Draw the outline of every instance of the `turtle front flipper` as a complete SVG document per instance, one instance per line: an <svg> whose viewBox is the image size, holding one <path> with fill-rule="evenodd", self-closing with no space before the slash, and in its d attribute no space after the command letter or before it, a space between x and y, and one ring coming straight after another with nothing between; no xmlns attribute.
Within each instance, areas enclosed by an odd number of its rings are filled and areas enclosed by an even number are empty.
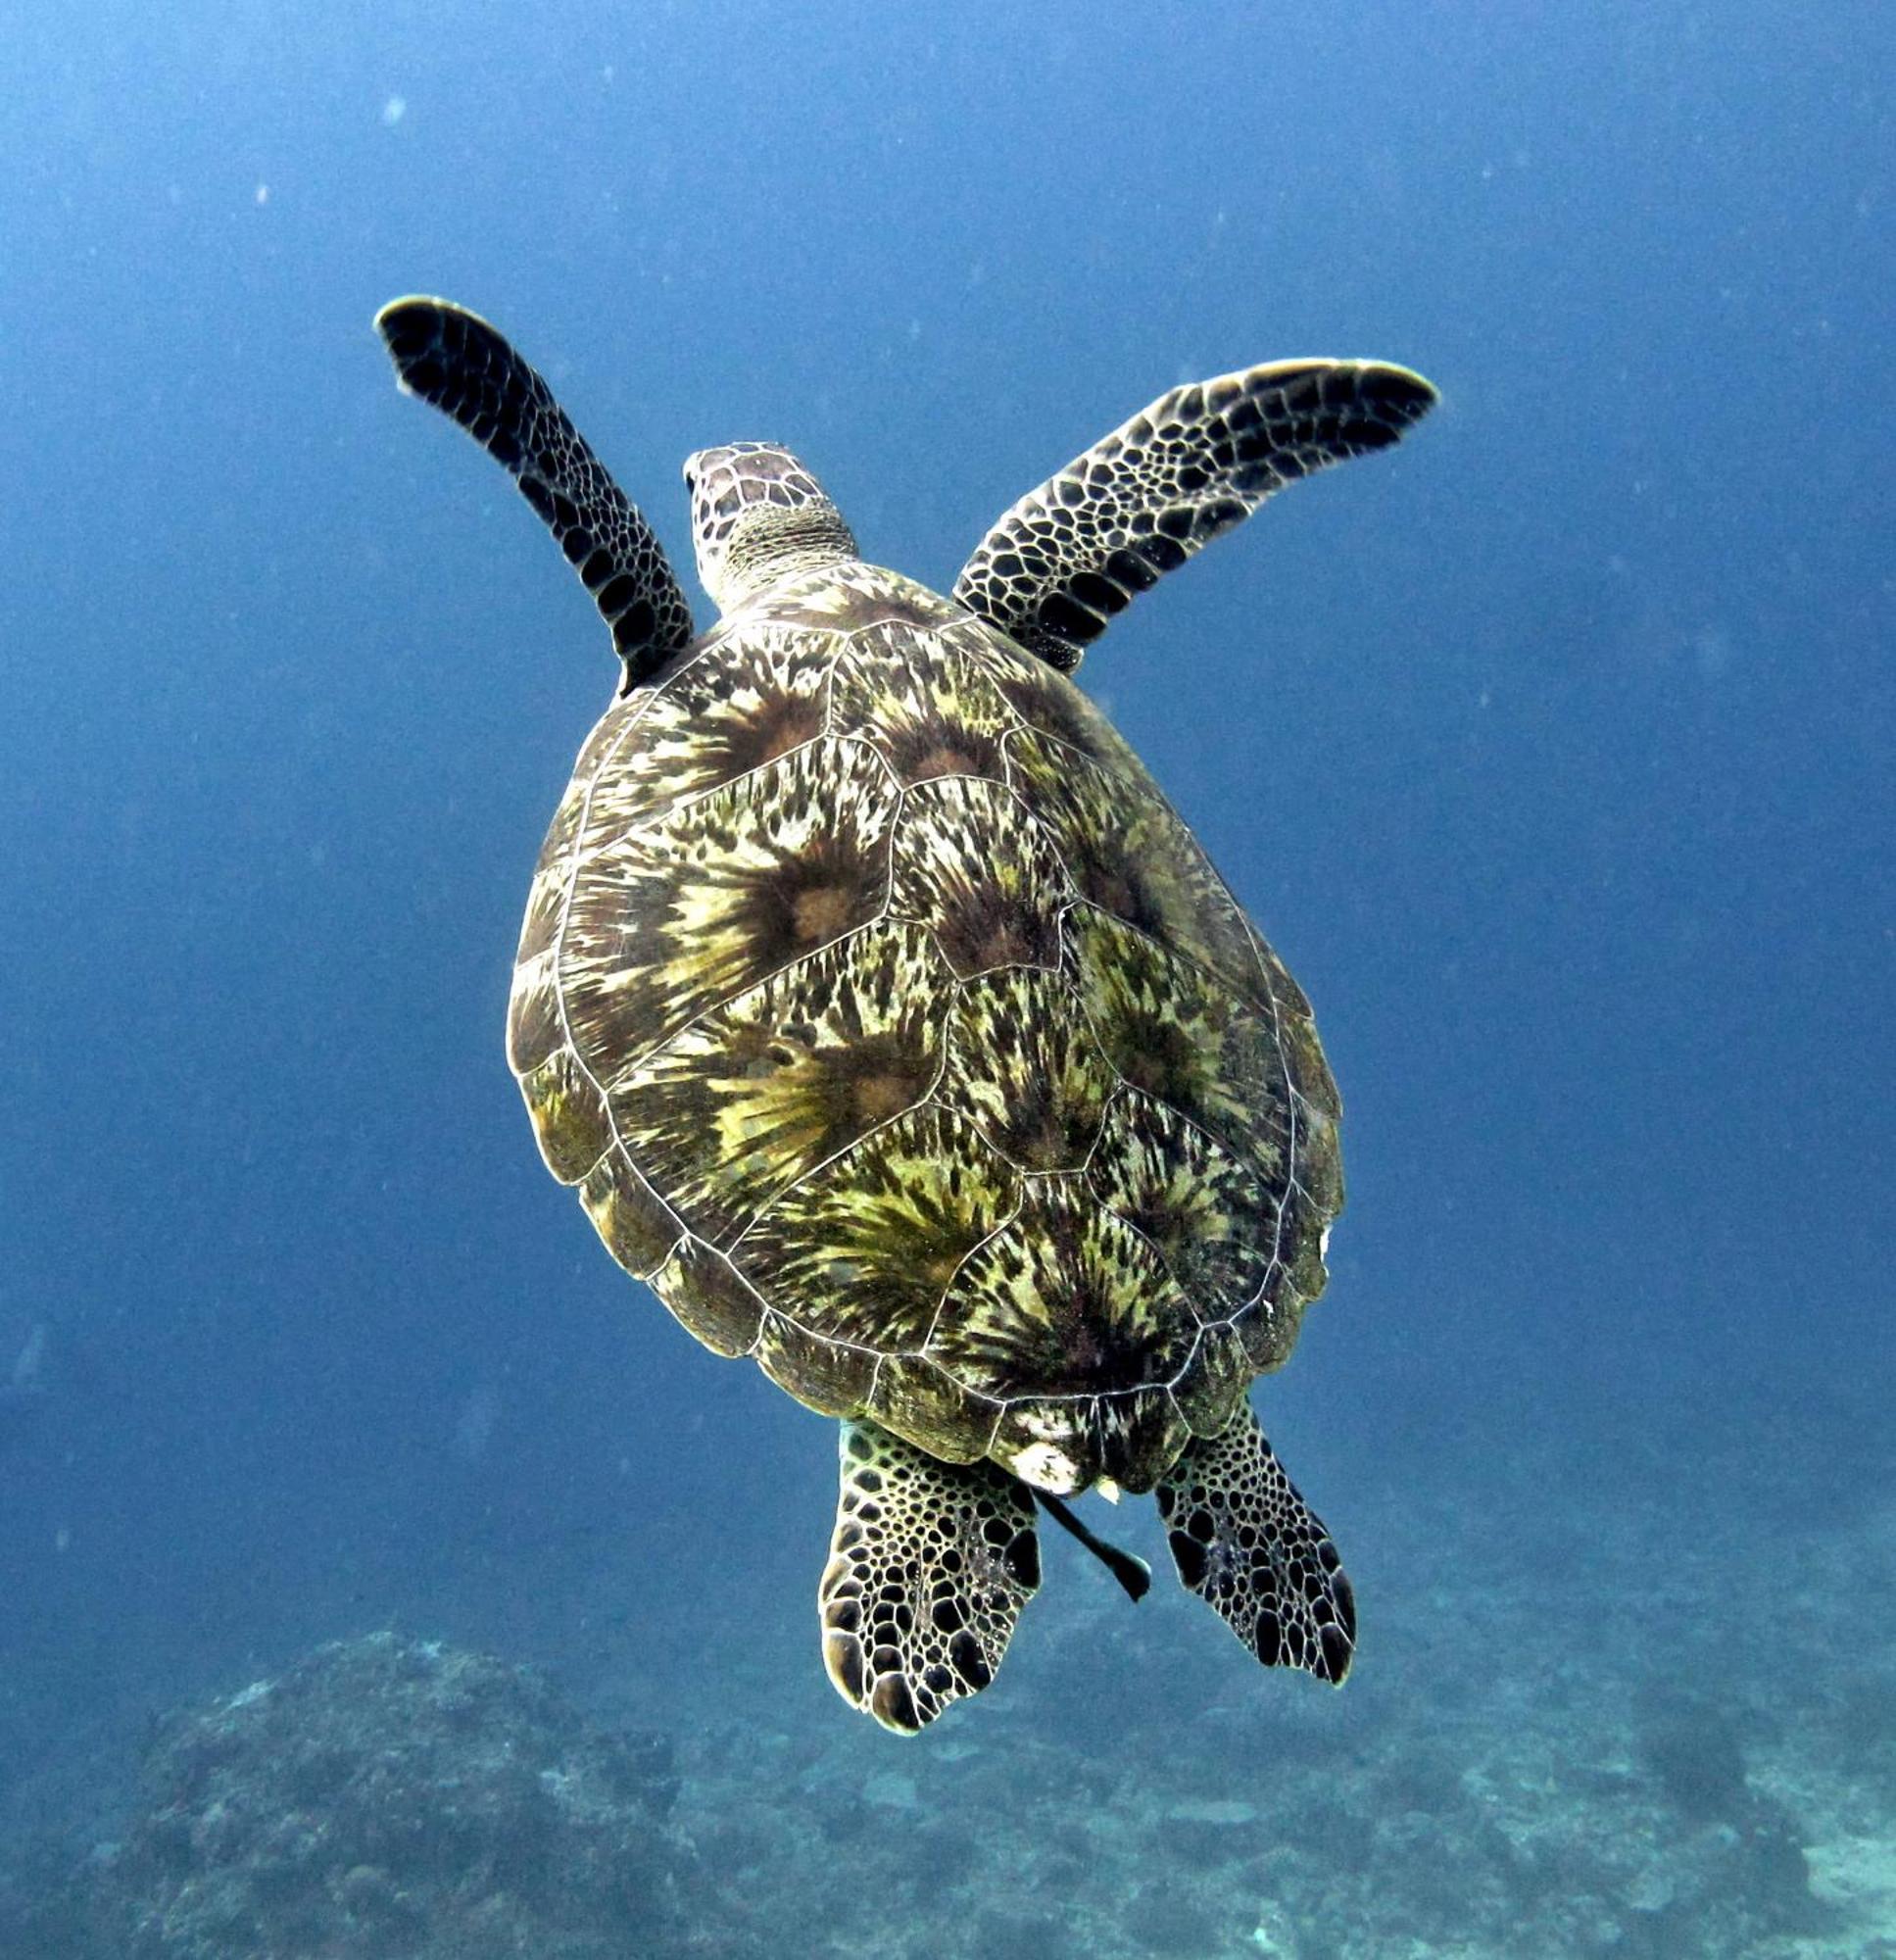
<svg viewBox="0 0 1896 1960"><path fill-rule="evenodd" d="M1374 363L1297 359L1174 388L1012 507L984 538L957 578L953 598L1063 671L1077 667L1087 647L1130 601L1288 483L1341 461L1393 444L1437 399L1432 384L1405 368Z"/></svg>
<svg viewBox="0 0 1896 1960"><path fill-rule="evenodd" d="M455 419L514 476L522 494L549 526L611 631L629 689L648 679L692 639L691 610L656 535L562 412L547 384L497 330L479 317L446 301L418 296L396 300L380 310L374 321L396 365L400 385Z"/></svg>
<svg viewBox="0 0 1896 1960"><path fill-rule="evenodd" d="M940 1461L872 1423L844 1422L841 1451L841 1494L830 1558L819 1588L824 1658L830 1678L843 1697L895 1733L915 1734L956 1699L986 1688L997 1670L1019 1613L1040 1583L1035 1502L1025 1487L989 1460L958 1464Z"/></svg>
<svg viewBox="0 0 1896 1960"><path fill-rule="evenodd" d="M1154 1492L1181 1582L1214 1608L1263 1664L1301 1667L1322 1679L1340 1686L1352 1663L1356 1627L1353 1593L1333 1541L1285 1473L1247 1403L1240 1401L1237 1415L1221 1436L1192 1442Z"/></svg>

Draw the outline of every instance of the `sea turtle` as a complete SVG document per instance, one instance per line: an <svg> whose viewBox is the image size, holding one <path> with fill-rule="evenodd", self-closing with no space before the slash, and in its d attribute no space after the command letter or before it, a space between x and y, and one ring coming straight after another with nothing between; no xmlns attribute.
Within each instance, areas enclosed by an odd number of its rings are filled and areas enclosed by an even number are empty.
<svg viewBox="0 0 1896 1960"><path fill-rule="evenodd" d="M788 449L752 441L702 450L685 463L699 576L723 616L703 636L654 533L528 366L491 324L442 300L408 297L377 316L402 385L455 418L511 472L597 602L624 667L617 695L582 749L534 873L511 992L508 1046L549 1168L578 1193L607 1248L710 1348L753 1357L791 1396L842 1424L840 1506L819 1597L824 1662L839 1692L892 1730L913 1732L991 1680L1039 1575L1036 1507L1090 1489L1155 1494L1179 1574L1259 1658L1340 1683L1354 1652L1355 1607L1333 1542L1279 1465L1248 1405L1249 1380L1283 1363L1325 1278L1324 1241L1341 1200L1335 1089L1303 996L1125 742L1068 676L1112 614L1288 482L1396 440L1434 401L1430 384L1399 366L1292 360L1174 388L1012 507L978 545L948 597L863 560L837 507Z"/></svg>

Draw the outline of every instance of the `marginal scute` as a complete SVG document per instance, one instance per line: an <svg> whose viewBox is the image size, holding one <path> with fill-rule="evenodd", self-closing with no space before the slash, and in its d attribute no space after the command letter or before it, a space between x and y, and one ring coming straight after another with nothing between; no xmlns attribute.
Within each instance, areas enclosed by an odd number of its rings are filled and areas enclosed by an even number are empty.
<svg viewBox="0 0 1896 1960"><path fill-rule="evenodd" d="M1224 1433L1253 1372L1240 1335L1230 1322L1212 1324L1202 1329L1188 1365L1171 1391L1180 1413L1193 1434L1204 1438Z"/></svg>
<svg viewBox="0 0 1896 1960"><path fill-rule="evenodd" d="M1282 1258L1289 1288L1304 1300L1315 1300L1326 1289L1328 1274L1322 1251L1323 1229L1328 1220L1336 1215L1337 1206L1327 1206L1299 1186L1292 1188L1286 1200Z"/></svg>
<svg viewBox="0 0 1896 1960"><path fill-rule="evenodd" d="M987 1454L1000 1410L995 1399L975 1396L935 1363L919 1355L899 1354L885 1357L878 1368L863 1414L930 1454L949 1462L968 1462Z"/></svg>
<svg viewBox="0 0 1896 1960"><path fill-rule="evenodd" d="M1293 1109L1298 1138L1298 1181L1313 1227L1317 1232L1339 1212L1345 1200L1336 1120L1317 1105L1299 1099Z"/></svg>
<svg viewBox="0 0 1896 1960"><path fill-rule="evenodd" d="M507 1048L510 1064L517 1076L529 1076L564 1045L566 1034L559 993L556 952L550 948L521 959L515 966L509 1006Z"/></svg>
<svg viewBox="0 0 1896 1960"><path fill-rule="evenodd" d="M1099 1475L1105 1474L1098 1401L1094 1398L1020 1397L1002 1406L992 1448L995 1458L1024 1482L1055 1494L1068 1495L1087 1490Z"/></svg>
<svg viewBox="0 0 1896 1960"><path fill-rule="evenodd" d="M774 1310L764 1312L753 1353L765 1374L781 1388L821 1414L837 1417L851 1416L862 1408L878 1358L871 1350L851 1347L815 1334Z"/></svg>
<svg viewBox="0 0 1896 1960"><path fill-rule="evenodd" d="M570 882L572 848L579 832L592 775L587 771L575 774L560 801L541 850L516 953L516 994L519 974L550 952L556 939ZM515 1072L524 1072L520 1063L515 1062Z"/></svg>
<svg viewBox="0 0 1896 1960"><path fill-rule="evenodd" d="M534 1124L543 1156L554 1176L566 1185L576 1183L592 1168L612 1139L604 1097L568 1048L560 1048L519 1081Z"/></svg>
<svg viewBox="0 0 1896 1960"><path fill-rule="evenodd" d="M654 1291L684 1327L713 1351L731 1357L751 1351L756 1341L765 1308L763 1300L723 1255L697 1239L686 1239L648 1279Z"/></svg>
<svg viewBox="0 0 1896 1960"><path fill-rule="evenodd" d="M1191 1440L1191 1432L1169 1388L1155 1388L1100 1397L1095 1405L1102 1472L1127 1494L1140 1495L1152 1488L1157 1479Z"/></svg>
<svg viewBox="0 0 1896 1960"><path fill-rule="evenodd" d="M1237 1316L1233 1323L1244 1347L1251 1373L1260 1374L1275 1371L1288 1358L1300 1330L1304 1298L1287 1284L1265 1295Z"/></svg>
<svg viewBox="0 0 1896 1960"><path fill-rule="evenodd" d="M684 1235L684 1225L618 1148L609 1149L580 1183L581 1200L602 1241L617 1262L635 1277L644 1279L662 1263Z"/></svg>
<svg viewBox="0 0 1896 1960"><path fill-rule="evenodd" d="M1327 1118L1333 1131L1341 1111L1337 1091L1302 993L1266 947L1264 953L1278 1005L1278 1028L1289 1081L1301 1098Z"/></svg>

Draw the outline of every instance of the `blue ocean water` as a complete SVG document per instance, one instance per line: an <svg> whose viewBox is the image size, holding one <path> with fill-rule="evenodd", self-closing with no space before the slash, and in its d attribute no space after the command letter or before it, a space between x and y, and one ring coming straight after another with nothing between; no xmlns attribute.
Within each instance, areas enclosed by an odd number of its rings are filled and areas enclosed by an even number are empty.
<svg viewBox="0 0 1896 1960"><path fill-rule="evenodd" d="M787 1954L1896 1953L1896 1510L1890 1494L1891 795L1888 10L1872 4L1262 8L886 5L31 6L0 6L0 1898L33 1952L32 1886L120 1838L148 1716L273 1675L319 1643L388 1627L550 1668L588 1711L673 1738L709 1885L770 1908ZM995 514L1172 383L1291 354L1373 356L1419 368L1444 399L1409 441L1288 493L1116 622L1082 671L1309 992L1343 1095L1350 1200L1297 1354L1253 1399L1356 1579L1364 1638L1344 1692L1259 1671L1171 1578L1149 1505L1092 1515L1160 1568L1137 1610L1064 1542L995 1688L908 1745L851 1715L823 1679L811 1601L835 1504L833 1432L744 1366L714 1360L616 1271L539 1161L500 1047L513 939L540 835L615 670L593 610L499 469L393 385L370 315L413 289L477 308L535 360L683 567L692 562L678 462L704 444L769 436L811 461L872 557L945 588Z"/></svg>

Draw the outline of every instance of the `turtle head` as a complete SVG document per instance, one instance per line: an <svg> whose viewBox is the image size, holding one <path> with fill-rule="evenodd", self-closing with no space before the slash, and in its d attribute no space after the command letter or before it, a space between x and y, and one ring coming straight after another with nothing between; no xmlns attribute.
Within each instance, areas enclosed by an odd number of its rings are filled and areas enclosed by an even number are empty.
<svg viewBox="0 0 1896 1960"><path fill-rule="evenodd" d="M700 582L725 612L793 576L856 558L856 542L836 507L798 458L780 445L747 442L701 450L687 459L683 473L691 496L694 542Z"/></svg>

